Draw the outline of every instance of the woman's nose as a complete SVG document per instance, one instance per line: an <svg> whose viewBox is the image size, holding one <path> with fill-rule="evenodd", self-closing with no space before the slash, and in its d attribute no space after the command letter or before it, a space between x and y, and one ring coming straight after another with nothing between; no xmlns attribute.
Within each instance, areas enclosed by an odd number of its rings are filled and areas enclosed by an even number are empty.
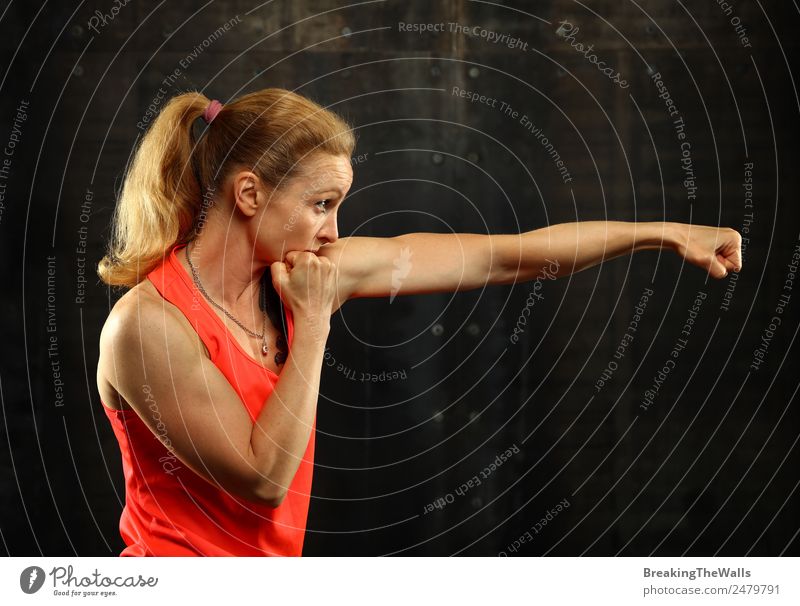
<svg viewBox="0 0 800 606"><path fill-rule="evenodd" d="M332 216L326 222L318 234L318 238L326 240L326 243L332 243L338 241L338 228L336 218Z"/></svg>

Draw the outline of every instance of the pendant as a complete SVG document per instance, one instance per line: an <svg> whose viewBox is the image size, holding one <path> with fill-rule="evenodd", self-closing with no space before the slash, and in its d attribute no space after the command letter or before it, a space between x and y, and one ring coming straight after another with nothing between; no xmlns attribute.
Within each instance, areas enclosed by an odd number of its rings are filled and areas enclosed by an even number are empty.
<svg viewBox="0 0 800 606"><path fill-rule="evenodd" d="M269 350L268 351L268 347L266 339L265 338L262 342L262 346L261 350L263 355L267 355Z"/></svg>

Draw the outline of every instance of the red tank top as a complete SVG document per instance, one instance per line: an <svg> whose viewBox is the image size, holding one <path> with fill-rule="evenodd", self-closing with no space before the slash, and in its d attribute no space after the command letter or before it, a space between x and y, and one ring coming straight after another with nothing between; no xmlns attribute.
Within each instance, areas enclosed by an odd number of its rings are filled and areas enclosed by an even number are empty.
<svg viewBox="0 0 800 606"><path fill-rule="evenodd" d="M120 556L261 556L268 555L301 556L310 499L315 439L315 420L306 451L285 498L279 507L272 508L236 497L213 485L189 469L171 453L133 410L113 410L102 403L120 446L126 493L126 502L120 519L120 533L127 546ZM173 248L166 260L149 274L148 278L165 299L180 309L197 332L208 350L213 364L222 372L240 397L254 423L265 401L278 382L278 375L265 368L243 349L202 295L198 294L189 276L175 255L182 245ZM289 347L293 338L293 320L290 309L284 305Z"/></svg>

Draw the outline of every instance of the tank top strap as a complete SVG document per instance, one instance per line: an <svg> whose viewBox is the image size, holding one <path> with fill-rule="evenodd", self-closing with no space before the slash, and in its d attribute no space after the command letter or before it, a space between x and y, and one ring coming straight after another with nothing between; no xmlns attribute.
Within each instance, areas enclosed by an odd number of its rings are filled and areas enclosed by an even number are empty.
<svg viewBox="0 0 800 606"><path fill-rule="evenodd" d="M175 245L163 262L148 274L148 278L163 297L181 311L196 331L209 352L212 362L216 364L221 356L224 357L234 349L238 358L276 376L248 353L232 335L221 319L199 291L176 255L185 248L185 245ZM284 316L286 320L287 344L290 348L293 340L293 316L289 307L284 305Z"/></svg>
<svg viewBox="0 0 800 606"><path fill-rule="evenodd" d="M176 252L184 247L179 245L174 247L162 263L148 274L148 278L166 301L170 302L181 311L198 334L209 352L212 362L217 359L223 346L221 342L219 333L200 300L201 295L193 285L189 285L182 267L176 256Z"/></svg>

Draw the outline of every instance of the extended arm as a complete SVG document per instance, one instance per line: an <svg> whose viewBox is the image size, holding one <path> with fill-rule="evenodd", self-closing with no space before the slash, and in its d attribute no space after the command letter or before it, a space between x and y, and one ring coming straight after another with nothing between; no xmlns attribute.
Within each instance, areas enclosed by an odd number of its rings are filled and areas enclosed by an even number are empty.
<svg viewBox="0 0 800 606"><path fill-rule="evenodd" d="M491 236L497 239L504 270L500 283L532 280L546 266L552 271L553 264L558 267L556 277L569 275L622 255L649 249L667 249L678 253L691 263L705 269L712 277L723 278L730 271L739 271L741 267L741 236L733 229L675 223L653 222L586 221L558 224L518 235Z"/></svg>
<svg viewBox="0 0 800 606"><path fill-rule="evenodd" d="M558 224L519 234L502 235L411 233L391 238L352 237L342 239L320 250L320 254L329 257L338 267L339 306L349 298L390 296L468 290L491 284L504 284L533 280L545 267L559 277L575 273L609 259L642 250L665 248L676 252L718 279L741 268L741 235L733 229L659 222L586 221Z"/></svg>

